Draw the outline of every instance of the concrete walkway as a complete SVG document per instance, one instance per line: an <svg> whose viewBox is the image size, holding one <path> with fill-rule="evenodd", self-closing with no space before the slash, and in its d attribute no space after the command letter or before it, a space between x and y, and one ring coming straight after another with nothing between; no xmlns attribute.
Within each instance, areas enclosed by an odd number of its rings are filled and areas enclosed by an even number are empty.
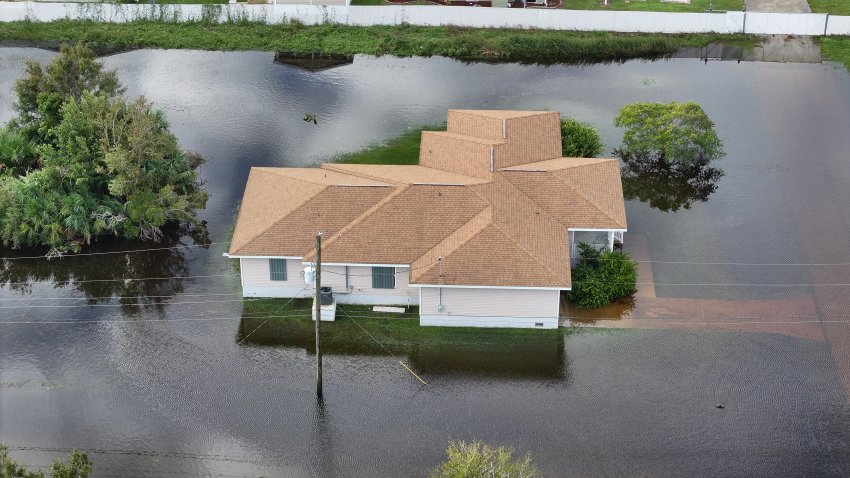
<svg viewBox="0 0 850 478"><path fill-rule="evenodd" d="M812 13L807 0L745 0L747 11L756 12L783 13Z"/></svg>

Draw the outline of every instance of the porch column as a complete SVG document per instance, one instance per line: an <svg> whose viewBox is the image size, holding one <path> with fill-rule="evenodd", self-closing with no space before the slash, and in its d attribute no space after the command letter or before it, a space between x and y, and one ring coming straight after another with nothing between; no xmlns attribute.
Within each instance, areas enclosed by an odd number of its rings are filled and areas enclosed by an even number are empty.
<svg viewBox="0 0 850 478"><path fill-rule="evenodd" d="M608 248L609 252L613 252L613 247L614 233L613 231L608 231Z"/></svg>

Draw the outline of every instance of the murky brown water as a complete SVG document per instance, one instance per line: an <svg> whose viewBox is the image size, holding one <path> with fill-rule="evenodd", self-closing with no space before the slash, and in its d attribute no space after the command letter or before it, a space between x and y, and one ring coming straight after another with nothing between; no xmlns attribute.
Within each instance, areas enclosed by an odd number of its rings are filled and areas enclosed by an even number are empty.
<svg viewBox="0 0 850 478"><path fill-rule="evenodd" d="M840 475L850 473L850 329L847 294L850 289L850 160L850 75L827 65L676 61L579 67L464 64L444 59L355 58L353 63L315 73L275 62L272 53L138 51L105 58L128 86L128 95L143 94L164 109L183 145L208 157L202 173L207 182L209 247L61 259L4 261L0 273L0 437L21 460L42 466L71 446L90 450L100 476L222 475L245 476L421 476L440 461L447 440L477 438L531 452L546 475ZM611 121L622 104L635 101L695 100L716 122L729 156L716 165L725 172L707 198L666 213L637 199L629 202L626 247L642 262L641 289L631 305L596 313L596 325L629 327L633 330L595 330L559 335L533 347L483 343L434 347L418 344L388 351L361 343L334 348L326 359L326 402L317 406L312 394L313 366L308 341L295 330L276 334L273 327L256 341L237 343L245 325L235 269L221 257L250 166L310 164L422 124L442 122L448 107L553 109L595 124L610 149L620 141ZM20 74L22 58L50 59L52 53L30 49L4 49L0 51L0 120L11 117L9 87ZM430 384L424 387L398 365L405 358ZM112 243L94 250L136 250L140 244ZM306 112L319 114L316 126L301 119ZM0 250L0 256L35 253Z"/></svg>

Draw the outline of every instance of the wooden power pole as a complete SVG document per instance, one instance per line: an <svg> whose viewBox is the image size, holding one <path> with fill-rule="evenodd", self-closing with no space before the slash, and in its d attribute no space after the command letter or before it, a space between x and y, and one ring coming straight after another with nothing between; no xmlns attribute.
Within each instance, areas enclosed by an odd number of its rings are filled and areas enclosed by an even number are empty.
<svg viewBox="0 0 850 478"><path fill-rule="evenodd" d="M321 327L321 249L322 233L316 234L316 258L315 281L315 334L316 356L316 389L317 397L322 398L323 394L322 385L322 360L321 337L320 333Z"/></svg>

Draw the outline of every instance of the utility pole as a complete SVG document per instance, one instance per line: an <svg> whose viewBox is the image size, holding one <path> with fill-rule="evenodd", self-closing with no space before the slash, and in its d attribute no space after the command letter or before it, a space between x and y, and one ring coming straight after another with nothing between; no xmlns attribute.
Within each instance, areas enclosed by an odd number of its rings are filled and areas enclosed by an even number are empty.
<svg viewBox="0 0 850 478"><path fill-rule="evenodd" d="M321 399L323 397L322 382L322 361L321 338L320 331L321 325L321 248L322 234L320 231L316 236L316 259L315 282L315 330L316 360L316 389L317 397Z"/></svg>

